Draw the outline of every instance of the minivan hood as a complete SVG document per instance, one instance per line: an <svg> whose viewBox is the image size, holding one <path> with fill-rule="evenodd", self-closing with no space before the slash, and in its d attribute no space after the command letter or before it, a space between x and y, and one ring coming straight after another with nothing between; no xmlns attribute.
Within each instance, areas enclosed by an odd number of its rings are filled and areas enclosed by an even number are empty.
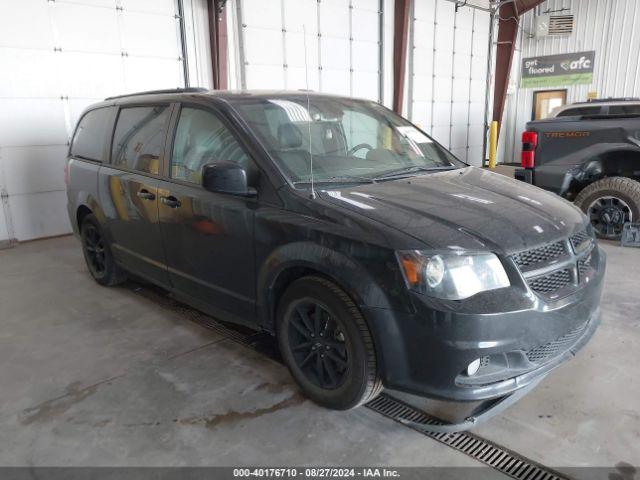
<svg viewBox="0 0 640 480"><path fill-rule="evenodd" d="M569 236L585 224L585 217L575 206L558 196L520 181L479 168L468 167L462 169L432 173L396 180L319 191L320 197L334 205L349 209L386 225L397 229L423 242L427 248L442 249L488 250L508 254Z"/></svg>

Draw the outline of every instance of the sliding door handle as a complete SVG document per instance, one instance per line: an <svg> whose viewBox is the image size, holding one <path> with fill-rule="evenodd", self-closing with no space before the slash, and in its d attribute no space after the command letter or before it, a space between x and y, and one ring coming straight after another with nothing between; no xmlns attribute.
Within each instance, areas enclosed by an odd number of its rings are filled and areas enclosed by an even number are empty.
<svg viewBox="0 0 640 480"><path fill-rule="evenodd" d="M172 196L163 197L165 196L161 197L161 202L165 205L171 208L177 208L181 206L181 203L176 197Z"/></svg>
<svg viewBox="0 0 640 480"><path fill-rule="evenodd" d="M155 200L156 197L154 193L152 193L145 189L143 189L139 191L138 190L137 195L138 197L145 200Z"/></svg>

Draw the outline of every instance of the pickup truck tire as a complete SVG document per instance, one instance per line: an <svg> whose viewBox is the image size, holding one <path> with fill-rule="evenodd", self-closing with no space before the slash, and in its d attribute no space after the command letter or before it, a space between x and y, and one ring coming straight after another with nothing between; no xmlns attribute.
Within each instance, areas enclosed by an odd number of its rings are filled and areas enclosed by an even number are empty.
<svg viewBox="0 0 640 480"><path fill-rule="evenodd" d="M350 297L336 284L322 277L308 276L294 281L284 293L278 305L277 318L277 336L281 354L292 375L306 396L318 404L332 409L343 410L354 408L375 398L382 390L382 383L378 375L375 350L371 333L359 309Z"/></svg>
<svg viewBox="0 0 640 480"><path fill-rule="evenodd" d="M109 245L105 237L98 221L93 214L87 214L83 220L80 229L83 254L89 271L96 282L104 286L113 286L124 282L127 278L127 273L116 264Z"/></svg>
<svg viewBox="0 0 640 480"><path fill-rule="evenodd" d="M637 222L640 218L640 182L624 177L609 177L595 182L582 190L575 199L576 205L589 217L598 237L603 239L620 240L622 233L622 228L625 222Z"/></svg>

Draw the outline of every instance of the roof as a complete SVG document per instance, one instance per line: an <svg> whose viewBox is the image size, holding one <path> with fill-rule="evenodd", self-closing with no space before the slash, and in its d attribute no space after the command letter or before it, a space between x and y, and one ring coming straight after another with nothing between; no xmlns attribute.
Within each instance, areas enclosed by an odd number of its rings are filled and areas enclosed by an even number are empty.
<svg viewBox="0 0 640 480"><path fill-rule="evenodd" d="M354 97L303 90L211 90L203 88L179 88L175 89L152 90L108 97L104 100L90 105L84 110L83 114L93 109L119 105L135 104L140 103L144 104L157 102L170 103L181 97L198 97L202 99L218 99L232 104L236 100L254 98L270 99L275 97L283 99L288 98L297 99L304 98L307 94L312 98L324 98L358 100L371 102L371 99L359 99Z"/></svg>
<svg viewBox="0 0 640 480"><path fill-rule="evenodd" d="M156 90L137 92L104 98L107 102L122 99L130 99L138 97L177 95L194 95L211 96L230 100L237 98L255 98L286 97L286 96L297 97L308 95L312 97L351 98L347 96L317 92L310 90L211 90L204 88L180 88L176 89L170 89Z"/></svg>
<svg viewBox="0 0 640 480"><path fill-rule="evenodd" d="M640 99L619 99L601 100L597 100L586 102L577 102L560 106L553 109L551 112L550 116L553 117L566 110L574 108L588 108L599 109L602 107L626 105L640 105Z"/></svg>

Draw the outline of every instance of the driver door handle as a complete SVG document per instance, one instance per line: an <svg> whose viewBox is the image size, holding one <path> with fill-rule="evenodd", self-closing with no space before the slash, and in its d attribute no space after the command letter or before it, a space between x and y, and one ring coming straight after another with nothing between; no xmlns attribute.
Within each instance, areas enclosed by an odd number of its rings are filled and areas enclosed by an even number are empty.
<svg viewBox="0 0 640 480"><path fill-rule="evenodd" d="M137 195L138 197L145 200L155 200L156 197L154 193L152 193L145 189L143 189L139 191L138 190Z"/></svg>
<svg viewBox="0 0 640 480"><path fill-rule="evenodd" d="M162 198L161 196L161 202L165 205L171 208L177 208L181 206L181 203L176 197L172 196L166 196L168 197L163 196Z"/></svg>

